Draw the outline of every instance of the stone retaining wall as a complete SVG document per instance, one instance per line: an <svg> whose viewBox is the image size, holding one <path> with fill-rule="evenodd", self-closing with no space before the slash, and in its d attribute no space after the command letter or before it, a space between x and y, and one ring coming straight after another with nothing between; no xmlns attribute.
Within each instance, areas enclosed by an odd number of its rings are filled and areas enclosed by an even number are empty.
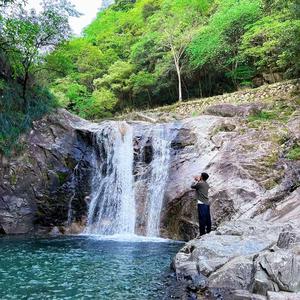
<svg viewBox="0 0 300 300"><path fill-rule="evenodd" d="M251 102L266 102L275 98L288 98L300 91L300 79L285 81L269 85L264 85L255 89L249 89L221 95L207 98L203 98L179 103L139 112L134 112L117 117L117 119L129 120L134 119L136 120L146 116L155 118L159 116L159 119L167 114L171 115L175 118L186 118L202 114L207 107L212 105L225 103L236 104L243 104Z"/></svg>
<svg viewBox="0 0 300 300"><path fill-rule="evenodd" d="M181 103L171 106L163 107L151 110L149 112L163 112L168 110L181 115L183 114L192 116L195 113L201 113L207 106L215 104L225 103L240 104L252 102L263 102L270 99L275 98L283 98L290 97L294 93L300 90L300 79L296 80L281 82L275 84L269 85L265 85L258 88L240 91L234 93L230 93L212 97L199 99L187 102Z"/></svg>

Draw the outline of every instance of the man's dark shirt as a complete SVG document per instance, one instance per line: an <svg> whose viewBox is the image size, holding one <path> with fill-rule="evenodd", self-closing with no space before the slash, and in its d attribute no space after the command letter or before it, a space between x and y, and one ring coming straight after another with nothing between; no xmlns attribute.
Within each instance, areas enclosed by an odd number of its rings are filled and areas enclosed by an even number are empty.
<svg viewBox="0 0 300 300"><path fill-rule="evenodd" d="M204 181L199 181L201 182L196 182L192 184L191 188L195 189L197 197L198 203L202 204L201 203L209 205L208 196L209 185Z"/></svg>

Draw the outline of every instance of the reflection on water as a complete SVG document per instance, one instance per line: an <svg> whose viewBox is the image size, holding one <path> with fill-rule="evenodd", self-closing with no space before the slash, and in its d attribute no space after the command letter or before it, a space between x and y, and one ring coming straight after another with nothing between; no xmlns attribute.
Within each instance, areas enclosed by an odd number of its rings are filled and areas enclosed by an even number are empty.
<svg viewBox="0 0 300 300"><path fill-rule="evenodd" d="M183 244L168 241L156 240L148 241L136 238L132 241L126 238L119 240L84 237L66 237L51 239L30 239L22 238L0 238L0 299L109 299L162 299L165 288L162 282L164 274L168 271L171 259Z"/></svg>

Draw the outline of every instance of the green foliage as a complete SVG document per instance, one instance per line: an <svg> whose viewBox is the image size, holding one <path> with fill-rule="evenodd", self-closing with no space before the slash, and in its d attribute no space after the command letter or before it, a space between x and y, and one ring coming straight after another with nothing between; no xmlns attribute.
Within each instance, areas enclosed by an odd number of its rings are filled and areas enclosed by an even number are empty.
<svg viewBox="0 0 300 300"><path fill-rule="evenodd" d="M244 87L252 87L258 82L277 74L274 79L283 77L290 78L299 77L299 52L299 9L298 0L156 0L119 0L105 10L98 13L97 17L84 31L82 37L72 39L59 45L56 50L47 56L43 66L46 71L43 76L63 106L80 115L90 118L98 118L130 108L142 108L174 103L177 99L181 88L184 98L210 96L235 90ZM108 106L107 99L111 99L113 106ZM74 87L74 95L69 94Z"/></svg>
<svg viewBox="0 0 300 300"><path fill-rule="evenodd" d="M275 111L260 111L259 113L252 115L248 117L248 121L252 122L255 121L268 121L273 120L277 118L277 112Z"/></svg>
<svg viewBox="0 0 300 300"><path fill-rule="evenodd" d="M250 27L244 36L241 47L244 57L250 58L255 62L254 64L260 72L280 73L284 73L287 78L297 77L300 73L300 55L299 51L300 47L300 20L285 19L283 15L278 15L274 16L268 16L263 18Z"/></svg>
<svg viewBox="0 0 300 300"><path fill-rule="evenodd" d="M0 152L9 155L15 151L21 150L23 146L19 139L20 135L30 129L32 122L40 118L45 114L50 112L57 104L55 99L43 85L37 79L36 73L41 69L46 52L64 40L69 37L70 29L68 23L68 16L74 16L77 14L73 7L68 0L60 0L44 1L42 4L42 10L38 13L34 10L26 10L24 5L26 1L20 0L13 1L2 1L0 4ZM70 60L68 64L71 69L72 67Z"/></svg>
<svg viewBox="0 0 300 300"><path fill-rule="evenodd" d="M300 144L298 143L299 144L295 144L290 150L287 154L287 158L291 160L300 160Z"/></svg>
<svg viewBox="0 0 300 300"><path fill-rule="evenodd" d="M256 21L261 16L260 0L251 1L245 0L221 0L215 13L211 16L207 25L201 28L197 36L191 44L189 48L189 52L191 59L191 64L195 67L200 68L212 63L216 69L226 73L227 76L233 78L235 82L240 79L237 75L241 68L250 70L250 68L246 66L240 66L241 63L238 56L238 49L242 37L246 30L246 26ZM247 76L246 78L242 77L240 81L251 78L251 76Z"/></svg>

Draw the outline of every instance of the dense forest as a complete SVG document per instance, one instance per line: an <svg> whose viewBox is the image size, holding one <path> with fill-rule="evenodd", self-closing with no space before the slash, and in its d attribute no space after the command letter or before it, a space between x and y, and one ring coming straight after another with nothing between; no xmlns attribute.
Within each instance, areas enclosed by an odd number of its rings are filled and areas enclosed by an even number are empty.
<svg viewBox="0 0 300 300"><path fill-rule="evenodd" d="M193 98L205 97L300 76L300 0L118 0L112 5L98 13L97 17L84 31L81 37L73 37L67 20L71 16L79 16L77 12L68 0L58 0L44 1L40 12L26 10L23 0L8 1L0 0L0 151L7 153L16 145L19 134L30 127L31 122L58 105L88 119L96 119L110 116L123 111L157 106Z"/></svg>
<svg viewBox="0 0 300 300"><path fill-rule="evenodd" d="M298 0L141 0L135 1L120 0L107 9L99 13L96 19L85 29L82 37L73 39L61 45L50 55L46 58L46 66L52 71L50 77L48 72L46 77L52 91L62 105L87 118L96 118L128 108L151 107L190 98L208 96L236 90L245 87L251 87L284 79L298 77L300 70L300 13Z"/></svg>

